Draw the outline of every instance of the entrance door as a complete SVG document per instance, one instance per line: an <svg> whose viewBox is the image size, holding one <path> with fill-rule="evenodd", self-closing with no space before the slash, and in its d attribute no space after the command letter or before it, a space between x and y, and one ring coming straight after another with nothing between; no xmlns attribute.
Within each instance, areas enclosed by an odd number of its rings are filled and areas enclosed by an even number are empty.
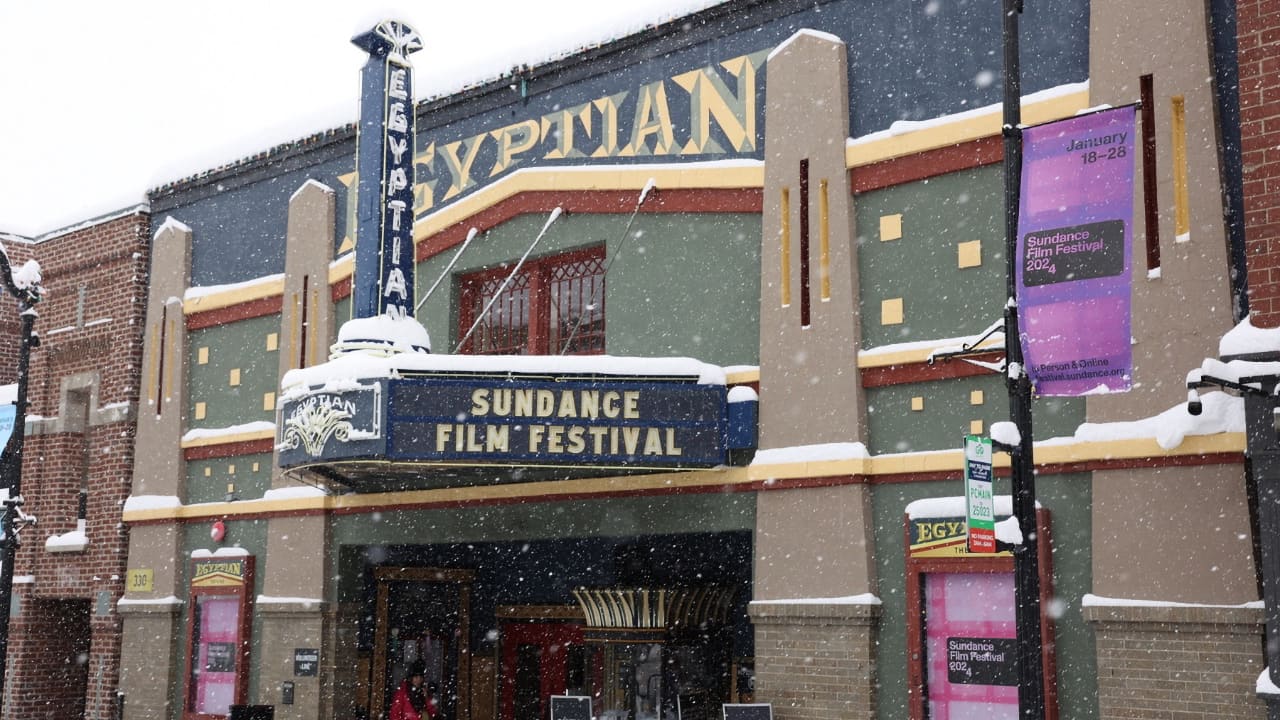
<svg viewBox="0 0 1280 720"><path fill-rule="evenodd" d="M551 695L580 694L585 684L585 658L581 626L575 623L555 622L507 622L501 626L502 662L501 666L502 700L500 720L548 720Z"/></svg>
<svg viewBox="0 0 1280 720"><path fill-rule="evenodd" d="M470 720L470 667L469 626L472 571L436 568L381 567L374 570L377 583L377 614L375 636L372 707L379 712L378 717L386 717L393 695L415 662L424 664L427 682L437 685L442 715L451 720Z"/></svg>

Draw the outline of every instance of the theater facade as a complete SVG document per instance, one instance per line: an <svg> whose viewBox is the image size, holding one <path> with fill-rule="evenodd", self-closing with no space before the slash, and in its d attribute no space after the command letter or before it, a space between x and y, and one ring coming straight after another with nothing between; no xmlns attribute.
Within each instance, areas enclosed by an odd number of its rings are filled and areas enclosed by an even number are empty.
<svg viewBox="0 0 1280 720"><path fill-rule="evenodd" d="M353 123L156 189L133 490L123 512L130 534L120 680L125 718L224 717L234 705L273 706L274 718L383 718L410 664L423 663L449 720L546 720L553 695L590 696L595 717L644 720L718 712L721 703L769 703L779 719L1011 717L1012 557L964 552L961 439L1009 416L997 340L983 364L928 361L933 352L979 339L1005 307L998 3L737 0L444 97L411 104L409 36L387 58L379 98L392 104L377 144ZM1251 688L1262 668L1261 615L1240 429L1190 421L1182 442L1162 443L1133 426L1185 401L1184 380L1234 324L1216 121L1225 69L1210 61L1226 41L1217 5L1073 0L1028 4L1022 24L1025 125L1140 101L1154 111L1135 209L1133 303L1134 389L1125 394L1035 399L1038 477L1045 681L1051 718L1114 717L1122 709L1212 704L1205 717L1263 717ZM996 456L996 516L1008 516L1007 456ZM375 217L386 243L356 244ZM372 152L393 164L368 171Z"/></svg>

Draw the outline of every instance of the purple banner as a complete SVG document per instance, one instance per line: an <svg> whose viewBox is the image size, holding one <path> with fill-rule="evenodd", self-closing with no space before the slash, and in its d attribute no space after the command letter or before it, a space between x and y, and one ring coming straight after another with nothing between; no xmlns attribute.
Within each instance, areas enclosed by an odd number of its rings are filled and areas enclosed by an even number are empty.
<svg viewBox="0 0 1280 720"><path fill-rule="evenodd" d="M1069 396L1128 391L1131 383L1131 230L1135 157L1135 106L1125 106L1025 129L1017 244L1017 286L1021 341L1026 368L1037 395Z"/></svg>

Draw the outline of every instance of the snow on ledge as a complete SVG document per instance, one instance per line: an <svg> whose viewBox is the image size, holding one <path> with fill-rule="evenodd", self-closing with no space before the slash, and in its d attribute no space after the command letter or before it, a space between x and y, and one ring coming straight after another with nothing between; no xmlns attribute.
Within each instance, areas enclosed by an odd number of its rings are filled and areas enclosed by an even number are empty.
<svg viewBox="0 0 1280 720"><path fill-rule="evenodd" d="M273 282L283 281L286 276L282 273L255 278L240 282L227 284L192 287L187 288L183 295L183 300L193 300L226 292L241 290Z"/></svg>
<svg viewBox="0 0 1280 720"><path fill-rule="evenodd" d="M294 201L301 193L309 187L316 187L326 194L334 194L335 190L331 187L313 178L308 178L290 197L290 202Z"/></svg>
<svg viewBox="0 0 1280 720"><path fill-rule="evenodd" d="M269 489L263 494L262 500L282 500L301 499L317 497L323 497L328 494L324 489L308 485L296 486Z"/></svg>
<svg viewBox="0 0 1280 720"><path fill-rule="evenodd" d="M841 38L833 34L812 29L806 28L802 28L781 43L770 52L767 57L766 62L771 61L779 54L784 51L793 43L802 37L812 37L843 46L846 44Z"/></svg>
<svg viewBox="0 0 1280 720"><path fill-rule="evenodd" d="M1263 609L1263 601L1259 600L1238 604L1221 604L1191 603L1168 601L1127 598L1113 598L1087 593L1082 598L1082 607L1165 607L1234 608Z"/></svg>
<svg viewBox="0 0 1280 720"><path fill-rule="evenodd" d="M870 454L864 444L859 442L847 442L843 443L827 443L778 448L757 451L752 461L753 466L803 462L833 461L870 458Z"/></svg>
<svg viewBox="0 0 1280 720"><path fill-rule="evenodd" d="M184 442L243 434L269 431L274 434L275 428L275 423L268 421L255 421L247 423L220 428L213 428L193 429L186 432L180 439Z"/></svg>
<svg viewBox="0 0 1280 720"><path fill-rule="evenodd" d="M147 605L158 606L175 606L183 604L182 600L173 595L170 595L165 597L140 599L123 597L117 601L117 605L149 606Z"/></svg>
<svg viewBox="0 0 1280 720"><path fill-rule="evenodd" d="M909 519L923 519L965 517L967 513L964 496L950 496L944 497L927 498L910 502L904 510ZM1010 516L1012 512L1012 500L1011 495L993 495L995 516ZM1041 507L1037 501L1037 508Z"/></svg>
<svg viewBox="0 0 1280 720"><path fill-rule="evenodd" d="M1219 340L1219 356L1254 354L1268 352L1280 352L1280 328L1259 328L1253 325L1250 317L1246 317Z"/></svg>
<svg viewBox="0 0 1280 720"><path fill-rule="evenodd" d="M1130 439L1153 438L1163 450L1172 450L1178 447L1187 436L1208 435L1223 433L1243 433L1245 429L1244 402L1242 398L1215 391L1205 393L1200 396L1203 409L1201 415L1191 416L1185 403L1180 403L1156 416L1133 421L1098 423L1085 423L1079 426L1070 440L1089 442L1099 442ZM1062 444L1061 440L1055 439L1045 444Z"/></svg>
<svg viewBox="0 0 1280 720"><path fill-rule="evenodd" d="M33 584L35 581L35 575L15 575L13 579L13 584Z"/></svg>
<svg viewBox="0 0 1280 720"><path fill-rule="evenodd" d="M158 238L165 230L170 229L186 233L193 233L192 228L171 216L166 216L165 220L156 230L153 234L153 239Z"/></svg>
<svg viewBox="0 0 1280 720"><path fill-rule="evenodd" d="M177 496L145 495L134 496L130 495L126 500L123 507L124 512L132 512L150 510L178 508L183 505Z"/></svg>
<svg viewBox="0 0 1280 720"><path fill-rule="evenodd" d="M894 121L888 129L870 133L847 141L848 146L860 145L931 128L990 115L999 115L1002 111L1002 103L996 103L990 105L921 121ZM1022 96L1022 105L1024 106L1086 91L1090 88L1087 80L1079 83L1065 84Z"/></svg>
<svg viewBox="0 0 1280 720"><path fill-rule="evenodd" d="M1263 696L1280 696L1280 687L1277 687L1270 677L1269 668L1264 668L1259 675L1256 681L1255 690L1256 694Z"/></svg>
<svg viewBox="0 0 1280 720"><path fill-rule="evenodd" d="M317 598L258 595L255 601L256 604L285 605L299 605L309 609L321 605L324 600Z"/></svg>
<svg viewBox="0 0 1280 720"><path fill-rule="evenodd" d="M754 600L749 603L752 605L796 605L800 604L843 605L881 605L881 600L875 595L871 593L865 593L857 595L821 598L800 598L765 600Z"/></svg>
<svg viewBox="0 0 1280 720"><path fill-rule="evenodd" d="M89 544L89 540L83 526L84 520L79 521L81 527L67 533L49 536L45 542L45 551L53 553L83 552Z"/></svg>
<svg viewBox="0 0 1280 720"><path fill-rule="evenodd" d="M216 557L245 557L251 554L243 548L237 547L226 547L211 551L203 548L194 550L189 554L192 559L204 559Z"/></svg>
<svg viewBox="0 0 1280 720"><path fill-rule="evenodd" d="M626 357L605 355L583 356L484 356L416 353L401 353L385 357L353 352L338 356L321 365L287 371L281 382L282 397L293 397L289 391L305 392L305 388L325 385L337 381L396 377L401 372L441 372L500 373L555 375L595 375L625 377L679 377L693 379L703 385L725 385L725 372L721 367L682 357Z"/></svg>

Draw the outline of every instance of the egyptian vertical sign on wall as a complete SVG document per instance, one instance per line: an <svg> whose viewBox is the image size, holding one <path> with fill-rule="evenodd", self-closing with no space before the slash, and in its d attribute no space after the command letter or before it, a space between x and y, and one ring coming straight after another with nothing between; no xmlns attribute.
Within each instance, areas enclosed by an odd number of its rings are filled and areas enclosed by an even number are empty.
<svg viewBox="0 0 1280 720"><path fill-rule="evenodd" d="M1131 383L1131 226L1133 199L1135 106L1127 106L1084 115L1025 129L1017 244L1017 274L1021 340L1028 373L1038 395L1067 396L1128 391Z"/></svg>
<svg viewBox="0 0 1280 720"><path fill-rule="evenodd" d="M414 270L413 233L415 114L413 96L412 71L406 56L423 46L415 30L404 24L389 19L351 41L371 55L362 70L359 134L357 148L357 170L358 174L355 277L353 287L353 317L362 318L384 315L401 318L414 315Z"/></svg>

